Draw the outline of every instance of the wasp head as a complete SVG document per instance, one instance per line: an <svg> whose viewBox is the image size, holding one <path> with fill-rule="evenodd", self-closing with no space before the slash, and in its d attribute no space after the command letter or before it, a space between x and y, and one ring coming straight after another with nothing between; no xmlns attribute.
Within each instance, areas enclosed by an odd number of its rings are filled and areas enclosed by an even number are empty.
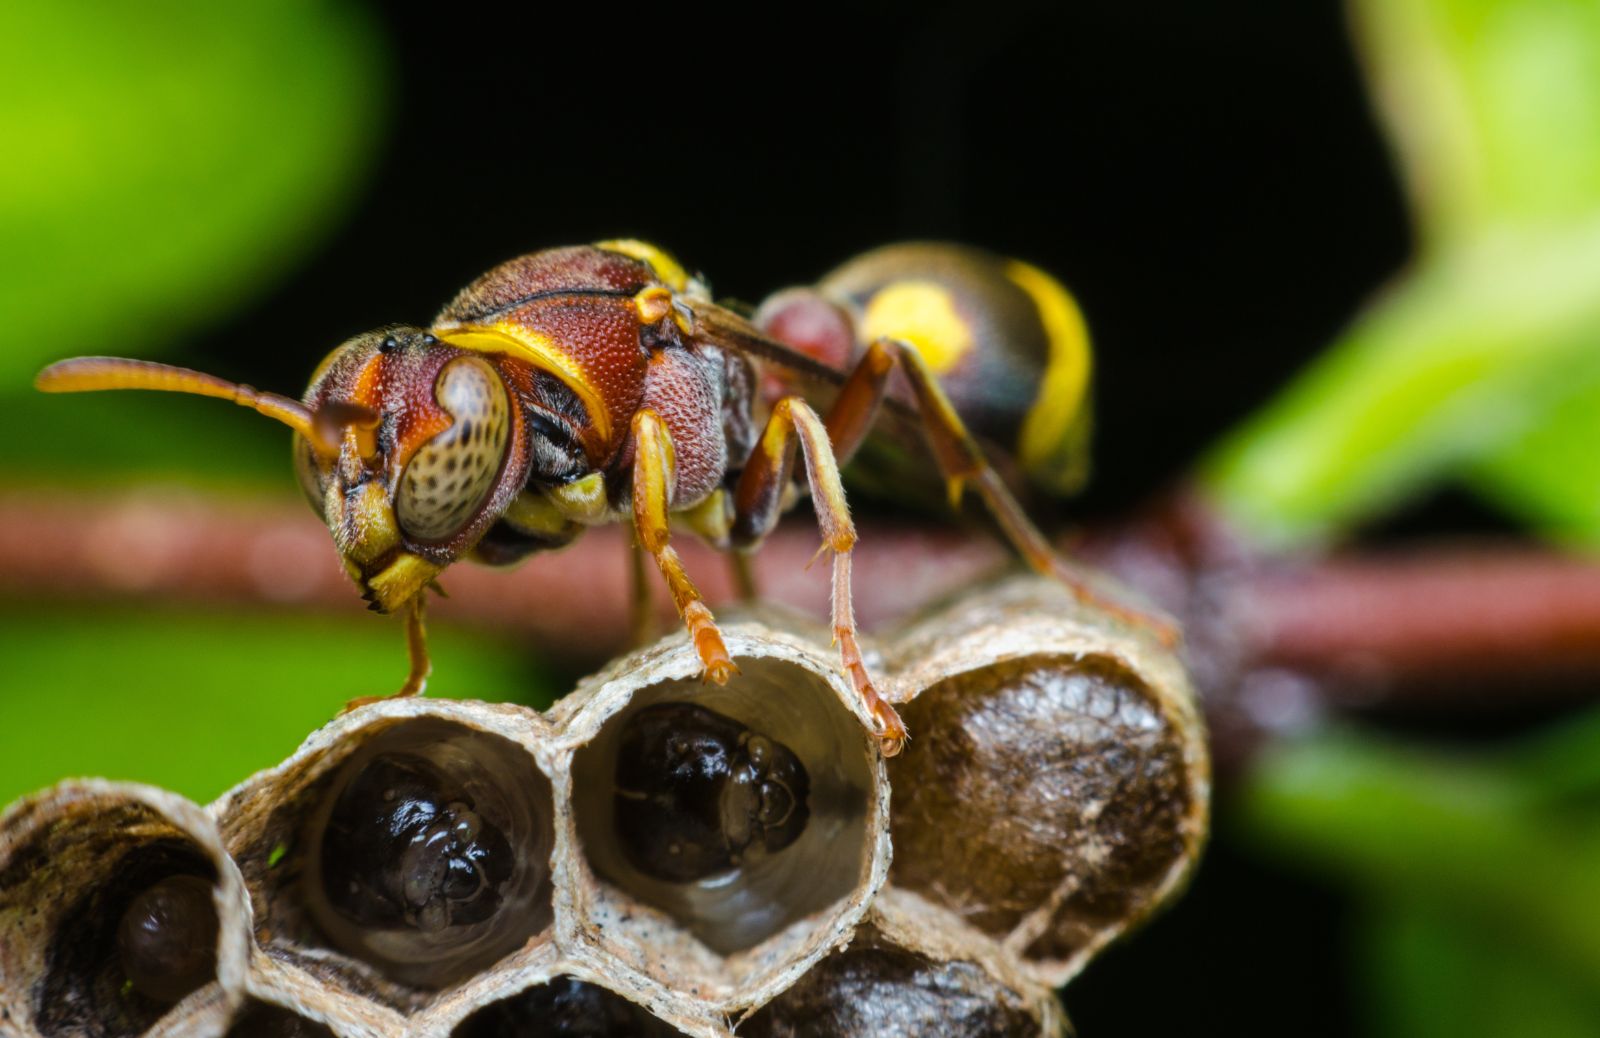
<svg viewBox="0 0 1600 1038"><path fill-rule="evenodd" d="M321 428L295 436L296 471L309 501L328 525L346 569L376 611L393 611L423 592L442 570L471 549L505 509L526 477L526 435L504 378L487 356L446 344L419 327L393 326L357 336L336 349L317 370L303 403Z"/></svg>
<svg viewBox="0 0 1600 1038"><path fill-rule="evenodd" d="M230 400L290 426L295 432L294 451L301 487L330 529L347 571L376 611L393 611L423 593L440 571L469 551L505 509L526 479L534 454L520 409L512 407L513 391L488 355L446 344L419 327L393 326L354 337L332 352L318 369L302 402L194 371L145 361L86 356L52 364L34 382L44 392L140 389L180 392Z"/></svg>

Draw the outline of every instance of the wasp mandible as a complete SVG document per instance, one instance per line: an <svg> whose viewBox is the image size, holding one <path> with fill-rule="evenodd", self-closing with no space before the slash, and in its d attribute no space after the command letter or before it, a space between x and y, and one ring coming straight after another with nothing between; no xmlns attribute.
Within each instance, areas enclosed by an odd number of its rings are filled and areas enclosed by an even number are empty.
<svg viewBox="0 0 1600 1038"><path fill-rule="evenodd" d="M725 683L737 670L714 620L670 542L670 517L716 546L745 551L760 545L787 504L798 449L825 548L833 554L832 627L844 669L873 720L885 755L898 752L907 734L895 710L881 698L862 660L851 604L851 557L857 539L838 471L861 444L887 395L894 370L905 373L910 399L895 406L915 412L954 499L972 485L1029 564L1090 597L1014 500L941 388L932 364L903 337L871 336L847 372L776 340L712 299L707 286L664 251L641 241L613 241L536 252L499 265L465 288L427 328L396 324L351 338L321 362L302 402L175 366L93 356L63 361L42 370L35 384L48 393L137 388L225 398L290 426L300 485L332 534L344 567L374 610L406 616L411 671L399 695L420 693L430 670L423 619L425 595L445 568L463 558L500 566L569 543L591 525L631 519L639 546L654 558L710 681ZM758 427L759 368L770 363L790 376L827 382L838 390L824 418L796 391L780 391ZM874 330L870 319L849 333Z"/></svg>

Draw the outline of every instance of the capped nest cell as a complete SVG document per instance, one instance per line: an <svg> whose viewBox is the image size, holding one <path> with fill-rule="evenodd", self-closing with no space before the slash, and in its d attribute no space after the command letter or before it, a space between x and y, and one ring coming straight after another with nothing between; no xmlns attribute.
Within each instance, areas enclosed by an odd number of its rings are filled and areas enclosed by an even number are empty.
<svg viewBox="0 0 1600 1038"><path fill-rule="evenodd" d="M903 715L918 737L889 766L894 789L894 883L948 910L1022 959L1040 980L1059 987L1076 974L1094 953L1166 902L1196 864L1207 825L1211 773L1204 732L1186 676L1174 657L1143 632L1080 604L1051 581L1016 580L954 603L914 624L895 640L902 684L916 693Z"/></svg>
<svg viewBox="0 0 1600 1038"><path fill-rule="evenodd" d="M681 635L612 663L545 714L515 706L425 699L385 700L337 716L281 765L250 778L204 810L159 789L93 781L67 783L13 805L0 820L0 1032L41 1038L199 1035L238 1038L597 1036L1062 1035L1067 1023L1053 992L1102 947L1170 900L1194 864L1204 835L1210 781L1202 732L1182 666L1146 633L1102 616L1050 582L1026 577L975 591L866 649L913 733L903 755L886 761L827 640L773 614L724 627L740 673L722 687L701 682L699 658Z"/></svg>
<svg viewBox="0 0 1600 1038"><path fill-rule="evenodd" d="M103 1038L177 1032L195 1020L221 1021L242 998L247 972L249 914L239 871L225 851L215 825L201 809L173 793L133 784L87 780L68 782L12 805L0 819L0 1033L22 1025L43 1038L90 1034Z"/></svg>

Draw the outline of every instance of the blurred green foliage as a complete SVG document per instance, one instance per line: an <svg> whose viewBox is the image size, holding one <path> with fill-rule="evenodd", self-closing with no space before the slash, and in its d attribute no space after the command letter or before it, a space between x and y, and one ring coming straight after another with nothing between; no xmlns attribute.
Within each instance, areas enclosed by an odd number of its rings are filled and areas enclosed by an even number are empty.
<svg viewBox="0 0 1600 1038"><path fill-rule="evenodd" d="M1600 5L1588 0L1358 0L1355 19L1377 105L1397 151L1418 223L1414 261L1295 383L1221 444L1205 466L1215 500L1244 528L1268 546L1315 547L1446 479L1463 481L1549 537L1600 549ZM1600 718L1599 714L1508 750L1447 756L1348 730L1277 748L1250 775L1235 833L1279 857L1358 889L1367 911L1351 936L1364 972L1371 1033L1417 1038L1536 1035L1545 1038L1600 1034Z"/></svg>
<svg viewBox="0 0 1600 1038"><path fill-rule="evenodd" d="M0 346L0 438L30 447L3 460L6 478L93 476L132 480L168 472L232 485L282 473L281 436L249 423L219 421L188 401L107 395L65 401L41 397L28 384L47 361L82 353L154 354L271 288L346 213L378 140L389 85L382 44L371 18L357 5L298 0L269 4L217 4L186 0L111 5L87 0L18 0L0 6L0 130L12 157L0 167L0 311L6 318ZM139 429L138 437L109 435L116 429Z"/></svg>
<svg viewBox="0 0 1600 1038"><path fill-rule="evenodd" d="M352 697L391 693L405 677L406 659L399 625L358 614L346 618L306 617L279 613L237 614L185 610L79 609L0 613L5 632L7 693L0 703L0 804L71 775L91 775L151 782L205 803L255 770L276 764ZM530 660L520 659L494 639L444 627L432 641L436 676L430 683L433 694L548 705L563 688Z"/></svg>
<svg viewBox="0 0 1600 1038"><path fill-rule="evenodd" d="M265 4L222 4L175 0L113 5L87 0L15 0L0 7L0 130L10 157L0 171L0 313L7 315L0 378L8 388L24 383L45 360L83 352L139 353L171 341L260 292L319 236L346 203L374 143L386 86L381 47L369 18L355 5L296 0Z"/></svg>
<svg viewBox="0 0 1600 1038"><path fill-rule="evenodd" d="M0 439L20 447L0 459L0 480L124 485L163 478L229 490L269 479L274 492L288 492L288 434L265 423L239 421L213 401L141 394L44 397L29 387L33 373L48 360L75 353L147 354L164 351L265 290L339 223L378 144L390 83L375 22L360 6L338 3L217 4L186 0L120 5L74 0L20 0L0 6L0 131L11 146L11 160L0 166L0 307L7 331L0 348ZM338 619L117 609L0 610L0 653L6 660L0 704L0 803L74 773L153 781L203 801L286 754L348 698L397 688L406 664L399 626L360 616ZM446 627L433 640L440 693L544 703L554 694L545 671L503 642Z"/></svg>
<svg viewBox="0 0 1600 1038"><path fill-rule="evenodd" d="M1324 356L1208 459L1206 476L1215 496L1240 524L1268 544L1301 545L1331 538L1445 478L1461 478L1549 535L1600 548L1600 463L1594 459L1600 400L1600 5L1586 0L1364 0L1355 6L1356 20L1379 111L1395 144L1418 221L1419 250L1411 266L1362 314Z"/></svg>
<svg viewBox="0 0 1600 1038"><path fill-rule="evenodd" d="M1238 823L1245 838L1289 861L1358 887L1370 907L1362 945L1373 978L1377 1023L1393 1034L1469 1036L1600 1034L1600 713L1508 748L1466 754L1426 750L1353 732L1335 732L1276 748L1259 761L1242 795Z"/></svg>
<svg viewBox="0 0 1600 1038"><path fill-rule="evenodd" d="M1600 996L1580 972L1556 969L1547 957L1529 953L1519 943L1470 919L1409 896L1373 899L1360 933L1371 952L1365 979L1375 1022L1371 1034L1393 1038L1459 1038L1476 1035L1584 1038L1595 1034L1600 1015Z"/></svg>

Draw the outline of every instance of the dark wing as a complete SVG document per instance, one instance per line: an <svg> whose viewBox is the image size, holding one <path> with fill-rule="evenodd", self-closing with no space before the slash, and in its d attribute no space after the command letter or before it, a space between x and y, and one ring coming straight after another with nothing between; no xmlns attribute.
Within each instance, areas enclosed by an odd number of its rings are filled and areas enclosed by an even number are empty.
<svg viewBox="0 0 1600 1038"><path fill-rule="evenodd" d="M822 363L763 333L743 317L722 306L704 300L691 303L697 333L722 347L739 351L764 363L777 366L815 388L835 391L842 387L849 374ZM890 394L884 401L883 412L892 416L896 424L916 436L921 420L913 405Z"/></svg>

